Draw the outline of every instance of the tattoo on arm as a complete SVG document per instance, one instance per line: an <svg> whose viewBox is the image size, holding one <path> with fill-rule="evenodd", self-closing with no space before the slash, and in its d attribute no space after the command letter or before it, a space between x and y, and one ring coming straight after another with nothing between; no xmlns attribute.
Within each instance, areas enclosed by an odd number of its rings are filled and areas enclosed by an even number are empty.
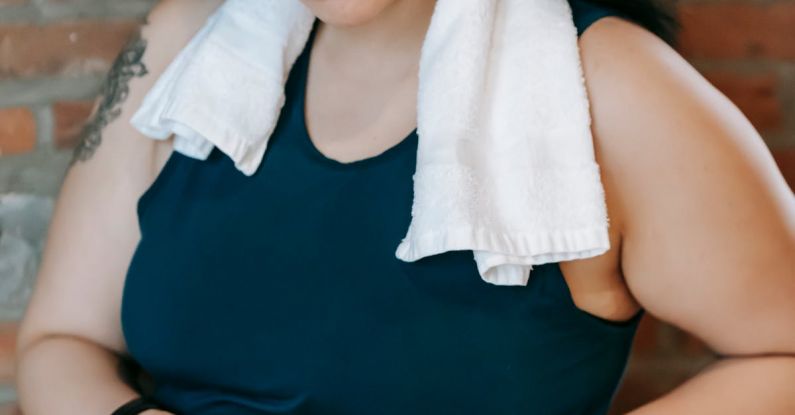
<svg viewBox="0 0 795 415"><path fill-rule="evenodd" d="M80 135L80 140L74 150L70 165L71 166L78 161L85 161L91 158L95 151L102 141L102 129L120 115L121 111L120 104L125 101L129 93L129 81L134 77L143 77L149 72L142 60L146 47L146 41L138 34L127 43L112 65L101 91L101 101L95 115L84 127Z"/></svg>

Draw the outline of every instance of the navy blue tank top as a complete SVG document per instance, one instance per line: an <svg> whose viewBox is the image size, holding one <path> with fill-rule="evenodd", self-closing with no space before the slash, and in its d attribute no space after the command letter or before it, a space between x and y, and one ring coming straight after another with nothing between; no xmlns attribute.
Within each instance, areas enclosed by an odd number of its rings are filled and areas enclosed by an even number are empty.
<svg viewBox="0 0 795 415"><path fill-rule="evenodd" d="M241 174L226 155L215 149L204 162L173 152L154 182L139 199L138 210L141 238L126 274L121 305L121 323L130 356L154 381L153 397L172 413L190 415L340 414L351 415L472 414L605 414L622 377L642 310L624 323L602 319L576 308L557 262L535 266L527 286L496 286L481 280L471 251L449 251L407 264L393 255L411 220L417 136L415 131L379 155L345 163L327 157L313 145L304 124L304 91L312 38L291 71L286 87L286 102L264 158L253 177ZM617 13L576 0L571 0L579 33L600 17Z"/></svg>

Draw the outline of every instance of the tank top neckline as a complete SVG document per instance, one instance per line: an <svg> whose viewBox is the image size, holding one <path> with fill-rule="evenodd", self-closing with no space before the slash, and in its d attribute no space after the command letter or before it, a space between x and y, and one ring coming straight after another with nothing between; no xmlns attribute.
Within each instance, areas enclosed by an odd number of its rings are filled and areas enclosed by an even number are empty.
<svg viewBox="0 0 795 415"><path fill-rule="evenodd" d="M298 58L295 65L298 70L298 77L295 93L297 94L296 105L299 140L310 156L314 159L333 168L340 169L354 169L367 166L393 158L409 148L416 148L416 142L418 138L416 127L400 141L377 154L349 162L344 162L327 156L316 147L309 133L306 121L306 89L311 53L320 19L316 19L314 23L304 49Z"/></svg>

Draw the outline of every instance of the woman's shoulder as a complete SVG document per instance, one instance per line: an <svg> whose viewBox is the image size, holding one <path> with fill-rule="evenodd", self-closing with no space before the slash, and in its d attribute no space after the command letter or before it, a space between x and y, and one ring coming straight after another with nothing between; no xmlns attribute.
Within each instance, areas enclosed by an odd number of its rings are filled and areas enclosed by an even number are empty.
<svg viewBox="0 0 795 415"><path fill-rule="evenodd" d="M688 61L672 46L659 36L633 20L617 15L610 15L601 18L591 24L589 29L579 38L579 50L587 89L591 101L595 127L615 127L615 124L600 123L608 114L608 110L619 110L615 115L621 118L631 118L633 111L647 111L651 109L625 105L628 99L637 103L648 101L649 96L656 93L669 96L678 96L681 100L696 90L709 89L710 85ZM666 117L665 112L676 107L656 105L650 113L657 116Z"/></svg>
<svg viewBox="0 0 795 415"><path fill-rule="evenodd" d="M568 0L572 13L574 24L577 30L577 35L582 36L586 29L601 18L609 16L615 16L624 18L628 18L626 14L615 8L589 0Z"/></svg>
<svg viewBox="0 0 795 415"><path fill-rule="evenodd" d="M213 12L222 4L225 0L162 0L147 15L146 22L141 29L141 38L147 43L143 59L147 67L147 75L139 80L136 85L131 85L130 101L122 109L128 120L137 109L145 95L168 66L201 28ZM150 168L145 175L144 188L148 187L162 168L173 149L172 140L147 140L138 140L140 145L151 148L146 153L147 164ZM127 122L128 128L132 129L131 125Z"/></svg>
<svg viewBox="0 0 795 415"><path fill-rule="evenodd" d="M644 28L620 18L610 17L598 20L579 40L590 104L595 151L608 198L615 201L613 210L622 214L622 272L636 299L654 316L691 332L723 351L770 350L774 341L784 344L779 324L768 325L769 331L758 335L761 321L782 323L793 315L791 272L794 262L790 254L795 246L795 200L761 135L733 102L706 79L678 51Z"/></svg>
<svg viewBox="0 0 795 415"><path fill-rule="evenodd" d="M724 208L725 218L732 218L731 208L744 205L742 200L773 200L773 193L761 194L775 187L779 200L787 200L786 185L765 148L763 140L740 110L716 88L678 51L654 34L641 26L625 19L606 17L596 22L580 39L580 52L590 105L594 146L608 192L612 192L616 212L621 215L622 236L637 241L653 235L647 244L638 244L625 251L653 258L665 241L671 247L707 240L709 235L723 235L728 241L730 226L702 232L706 224L716 223L717 206ZM746 217L775 217L772 211L763 212L763 206L775 206L771 203L759 203L759 214ZM743 186L752 182L771 186ZM734 191L720 193L729 187Z"/></svg>
<svg viewBox="0 0 795 415"><path fill-rule="evenodd" d="M132 35L128 43L119 51L104 80L104 84L96 98L94 110L83 129L81 140L75 150L67 175L72 186L91 187L102 177L124 177L125 193L136 194L147 188L157 172L153 168L162 153L171 145L170 140L153 140L138 132L129 121L159 77L206 21L223 0L163 0L154 6L137 32Z"/></svg>
<svg viewBox="0 0 795 415"><path fill-rule="evenodd" d="M210 16L225 0L162 0L153 7L148 14L142 27L142 36L151 40L152 44L150 54L152 58L162 57L168 60L176 55L179 51L202 26Z"/></svg>

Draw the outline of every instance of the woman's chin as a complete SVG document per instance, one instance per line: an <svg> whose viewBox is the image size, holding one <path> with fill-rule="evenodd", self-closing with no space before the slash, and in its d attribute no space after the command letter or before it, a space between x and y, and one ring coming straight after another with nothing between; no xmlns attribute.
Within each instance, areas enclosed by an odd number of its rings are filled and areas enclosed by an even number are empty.
<svg viewBox="0 0 795 415"><path fill-rule="evenodd" d="M301 0L320 20L329 25L344 27L352 27L365 24L372 20L393 3L400 0Z"/></svg>

